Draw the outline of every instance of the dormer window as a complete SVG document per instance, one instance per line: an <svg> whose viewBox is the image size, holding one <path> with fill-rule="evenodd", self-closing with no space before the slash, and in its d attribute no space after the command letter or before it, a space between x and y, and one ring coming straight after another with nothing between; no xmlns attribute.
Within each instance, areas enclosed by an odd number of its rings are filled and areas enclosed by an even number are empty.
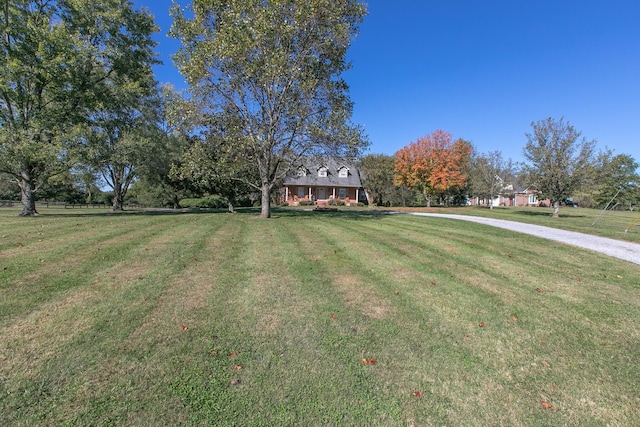
<svg viewBox="0 0 640 427"><path fill-rule="evenodd" d="M348 168L343 166L343 167L339 169L339 178L347 178L348 176L349 169Z"/></svg>
<svg viewBox="0 0 640 427"><path fill-rule="evenodd" d="M318 177L327 177L327 169L326 167L322 167L318 169Z"/></svg>
<svg viewBox="0 0 640 427"><path fill-rule="evenodd" d="M298 170L297 175L299 177L305 177L307 175L307 171L304 167L300 167Z"/></svg>

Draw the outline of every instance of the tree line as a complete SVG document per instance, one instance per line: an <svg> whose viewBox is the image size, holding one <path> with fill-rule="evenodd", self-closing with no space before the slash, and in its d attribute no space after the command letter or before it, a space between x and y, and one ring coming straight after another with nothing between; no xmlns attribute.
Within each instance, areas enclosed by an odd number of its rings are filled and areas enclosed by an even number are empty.
<svg viewBox="0 0 640 427"><path fill-rule="evenodd" d="M23 216L37 215L36 200L54 198L80 202L109 202L114 210L121 210L127 198L151 206L179 207L180 200L207 195L222 196L230 205L260 204L262 218L270 217L273 198L287 172L304 157L322 155L359 159L365 188L377 204L462 204L470 194L492 200L510 180L537 187L541 195L557 202L572 196L598 206L614 196L628 207L638 204L638 165L633 158L606 150L596 153L594 141L586 141L564 118L534 121L524 149L525 162L519 165L502 158L501 152L477 153L471 144L439 129L402 148L393 156L363 155L370 143L362 127L351 121L352 105L342 74L351 67L345 55L367 12L360 0L272 0L268 2L252 0L213 1L193 0L186 11L176 4L169 11L174 20L169 34L182 44L173 60L189 86L184 92L157 82L152 68L159 63L152 35L159 30L152 15L146 9L135 9L131 0L0 0L0 198L20 198Z"/></svg>
<svg viewBox="0 0 640 427"><path fill-rule="evenodd" d="M59 181L79 180L87 192L98 180L110 189L114 210L121 210L129 189L176 203L182 196L194 194L222 194L231 201L257 191L261 204L261 217L269 218L273 193L288 170L304 156L319 155L357 156L369 145L361 127L351 122L352 103L342 73L351 66L344 56L367 10L359 0L332 1L328 0L216 1L194 0L186 13L177 3L169 10L174 21L169 34L182 44L173 60L190 87L182 94L167 86L159 87L151 67L159 63L151 35L158 30L151 13L143 9L135 10L130 0L2 0L0 6L0 178L17 185L22 203L21 216L37 215L36 198Z"/></svg>
<svg viewBox="0 0 640 427"><path fill-rule="evenodd" d="M551 199L554 209L553 215L557 217L560 204L569 199L584 206L605 207L614 199L615 204L627 209L635 209L640 203L640 178L637 161L627 154L616 154L608 149L598 151L594 140L585 140L576 128L563 118L548 118L531 123L532 131L526 134L526 143L523 149L524 162L517 163L510 159L504 159L500 151L477 152L470 142L460 139L454 140L449 133L439 130L420 138L399 150L395 155L371 154L363 157L359 164L364 185L374 203L381 205L410 205L431 206L433 200L440 205L465 205L470 196L486 200L488 207L492 208L492 202L499 195L513 195L514 187L530 188L536 192L540 199Z"/></svg>

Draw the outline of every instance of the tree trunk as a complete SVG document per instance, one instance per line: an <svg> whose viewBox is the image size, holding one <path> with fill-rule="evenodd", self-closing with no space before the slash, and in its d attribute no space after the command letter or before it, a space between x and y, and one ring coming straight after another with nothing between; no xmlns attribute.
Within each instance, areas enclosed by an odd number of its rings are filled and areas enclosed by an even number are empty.
<svg viewBox="0 0 640 427"><path fill-rule="evenodd" d="M119 185L114 185L113 191L114 191L113 197L112 210L115 211L123 211L124 192L122 190Z"/></svg>
<svg viewBox="0 0 640 427"><path fill-rule="evenodd" d="M553 207L553 216L554 218L558 218L559 216L559 202L558 200L554 200L552 203Z"/></svg>
<svg viewBox="0 0 640 427"><path fill-rule="evenodd" d="M21 191L21 198L22 208L20 216L37 216L38 212L36 211L35 200L34 188L31 175L25 167L21 174L21 178L19 182L19 186Z"/></svg>
<svg viewBox="0 0 640 427"><path fill-rule="evenodd" d="M263 182L261 190L261 211L260 218L265 219L270 218L271 214L270 198L271 194L271 188L269 184L264 184Z"/></svg>

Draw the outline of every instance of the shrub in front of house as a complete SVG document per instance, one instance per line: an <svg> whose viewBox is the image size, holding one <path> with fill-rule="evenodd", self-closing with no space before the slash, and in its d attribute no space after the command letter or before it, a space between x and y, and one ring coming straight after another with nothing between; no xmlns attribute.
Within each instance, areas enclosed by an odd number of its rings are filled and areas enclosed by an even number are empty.
<svg viewBox="0 0 640 427"><path fill-rule="evenodd" d="M228 201L226 198L218 196L211 196L204 198L198 198L182 199L179 203L182 208L228 208Z"/></svg>
<svg viewBox="0 0 640 427"><path fill-rule="evenodd" d="M301 200L299 203L300 206L310 206L314 205L314 202L310 200Z"/></svg>

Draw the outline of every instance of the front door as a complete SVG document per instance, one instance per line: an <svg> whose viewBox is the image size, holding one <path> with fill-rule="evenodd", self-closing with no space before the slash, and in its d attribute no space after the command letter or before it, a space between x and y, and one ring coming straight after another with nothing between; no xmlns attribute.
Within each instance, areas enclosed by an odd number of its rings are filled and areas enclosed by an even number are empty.
<svg viewBox="0 0 640 427"><path fill-rule="evenodd" d="M319 200L323 200L327 199L327 191L326 187L318 187L317 190L317 199Z"/></svg>

